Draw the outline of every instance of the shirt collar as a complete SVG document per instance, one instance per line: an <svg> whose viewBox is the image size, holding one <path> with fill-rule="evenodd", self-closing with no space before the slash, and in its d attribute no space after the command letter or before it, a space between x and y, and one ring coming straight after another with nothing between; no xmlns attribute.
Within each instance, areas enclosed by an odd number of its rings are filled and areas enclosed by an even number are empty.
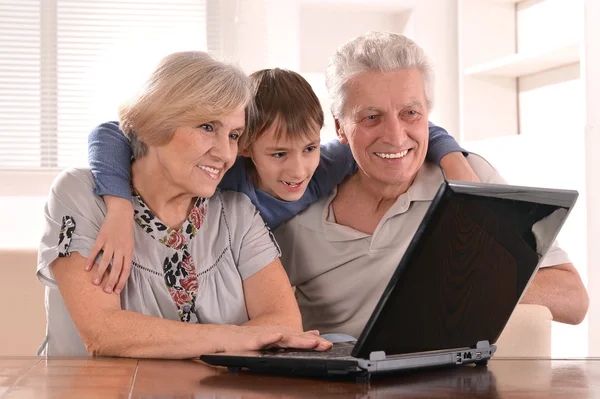
<svg viewBox="0 0 600 399"><path fill-rule="evenodd" d="M400 195L394 204L386 213L383 217L380 225L390 218L408 211L412 202L421 202L432 201L444 180L442 171L437 165L427 162L425 162L418 171L413 183L406 192ZM325 237L329 241L347 241L369 237L370 235L356 230L349 227L336 224L334 216L332 212L331 204L337 193L337 186L324 202L319 223ZM315 226L307 226L314 228Z"/></svg>

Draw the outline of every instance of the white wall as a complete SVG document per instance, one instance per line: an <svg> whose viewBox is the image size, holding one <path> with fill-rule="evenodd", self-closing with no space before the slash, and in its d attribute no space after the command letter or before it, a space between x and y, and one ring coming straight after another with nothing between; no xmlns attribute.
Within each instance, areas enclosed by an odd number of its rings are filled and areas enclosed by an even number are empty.
<svg viewBox="0 0 600 399"><path fill-rule="evenodd" d="M406 33L410 37L414 39L425 51L432 61L434 65L436 76L436 104L430 116L432 121L443 127L458 140L459 135L458 66L458 28L456 0L422 0L415 3L410 22L410 26Z"/></svg>
<svg viewBox="0 0 600 399"><path fill-rule="evenodd" d="M585 51L583 55L586 102L586 125L584 146L585 150L587 213L587 248L588 270L588 289L590 293L589 328L589 355L599 357L600 353L600 217L600 161L600 149L600 93L600 2L596 0L585 0Z"/></svg>

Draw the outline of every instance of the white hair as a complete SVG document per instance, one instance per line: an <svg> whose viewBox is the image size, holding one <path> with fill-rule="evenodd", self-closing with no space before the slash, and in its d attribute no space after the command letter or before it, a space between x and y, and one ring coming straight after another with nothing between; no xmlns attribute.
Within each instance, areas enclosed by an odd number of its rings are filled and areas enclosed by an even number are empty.
<svg viewBox="0 0 600 399"><path fill-rule="evenodd" d="M348 82L357 75L373 70L385 72L408 68L418 68L423 78L428 111L432 109L434 104L434 72L431 62L421 47L410 39L402 35L386 32L368 32L365 34L357 37L340 46L330 59L326 74L326 84L331 101L331 110L335 118L341 119L346 96Z"/></svg>

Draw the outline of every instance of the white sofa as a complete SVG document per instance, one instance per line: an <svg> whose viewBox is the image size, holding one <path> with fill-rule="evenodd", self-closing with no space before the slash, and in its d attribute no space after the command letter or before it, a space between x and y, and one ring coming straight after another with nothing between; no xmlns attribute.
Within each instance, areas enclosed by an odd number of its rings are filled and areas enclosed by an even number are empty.
<svg viewBox="0 0 600 399"><path fill-rule="evenodd" d="M34 355L45 334L44 286L38 281L35 275L37 260L37 251L33 249L0 249L0 314L2 318L2 325L0 329L0 356L15 355ZM497 343L496 357L551 357L551 325L552 317L550 311L545 307L537 305L519 305L516 309Z"/></svg>

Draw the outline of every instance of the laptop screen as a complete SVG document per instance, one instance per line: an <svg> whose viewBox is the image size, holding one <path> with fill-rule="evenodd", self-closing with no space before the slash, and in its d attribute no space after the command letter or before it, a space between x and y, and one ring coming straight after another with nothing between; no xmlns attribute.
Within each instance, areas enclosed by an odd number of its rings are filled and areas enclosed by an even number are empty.
<svg viewBox="0 0 600 399"><path fill-rule="evenodd" d="M358 342L354 356L367 357L371 351L385 351L387 355L439 350L472 346L479 341L496 341L525 289L540 260L550 247L569 212L569 208L551 201L519 200L498 196L454 192L449 187L436 199L420 227ZM575 192L571 198L571 206L577 196Z"/></svg>

